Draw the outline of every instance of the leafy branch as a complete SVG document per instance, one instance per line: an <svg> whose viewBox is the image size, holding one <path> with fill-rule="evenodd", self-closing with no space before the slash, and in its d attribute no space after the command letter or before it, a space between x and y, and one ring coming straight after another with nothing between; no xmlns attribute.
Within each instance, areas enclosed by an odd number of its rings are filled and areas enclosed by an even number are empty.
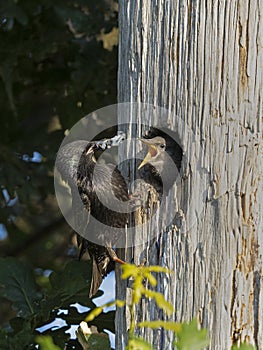
<svg viewBox="0 0 263 350"><path fill-rule="evenodd" d="M88 311L80 313L74 305L76 302L90 310L96 309L96 305L93 300L88 298L92 272L92 263L81 261L72 261L67 264L61 272L52 272L49 278L48 284L43 287L36 283L34 274L30 267L17 259L9 257L0 259L0 296L12 303L13 309L16 313L15 317L10 320L7 328L0 328L0 338L1 350L26 349L37 349L37 344L39 344L41 349L47 350L64 349L67 343L67 350L74 349L81 349L77 340L70 339L70 335L65 331L69 330L72 324L79 324L88 313ZM114 321L115 311L101 312L95 321L90 320L90 324L95 326L100 330L107 329L114 332ZM62 319L65 324L62 328L51 328L47 326L58 318ZM100 291L97 296L101 295Z"/></svg>
<svg viewBox="0 0 263 350"><path fill-rule="evenodd" d="M70 261L60 273L54 272L49 276L49 288L43 288L35 282L35 276L29 266L14 258L0 258L0 296L10 301L16 313L15 317L9 321L9 325L7 329L0 328L0 338L1 350L26 349L54 350L65 349L80 349L80 345L83 350L110 350L110 342L107 334L102 331L106 329L114 333L115 311L104 312L105 307L128 307L130 311L131 325L128 334L128 343L125 350L153 350L152 345L142 338L135 335L140 328L158 329L162 328L166 331L173 331L175 339L173 346L178 350L200 350L206 348L209 344L208 333L206 329L200 329L196 320L181 323L162 320L151 320L136 323L136 308L143 298L153 299L166 316L172 316L175 308L166 300L162 294L144 286L147 279L151 288L157 287L157 280L154 273L171 273L166 269L158 266L138 267L134 265L127 264L123 266L122 278L133 280L132 298L129 304L122 300L115 300L98 307L92 300L88 298L92 271L92 264L88 262ZM41 331L39 330L54 321L56 318L60 318L67 324L61 328ZM80 325L76 334L78 340L72 340L67 332L73 323ZM242 343L239 347L235 344L231 350L251 350L256 349L251 345ZM81 313L73 306L76 302L88 308L87 312ZM60 313L63 309L66 313Z"/></svg>
<svg viewBox="0 0 263 350"><path fill-rule="evenodd" d="M197 321L194 320L188 324L169 321L157 320L140 322L136 325L136 307L143 298L154 299L157 305L167 316L171 316L175 312L173 305L167 301L161 293L152 290L145 287L145 281L147 280L152 287L157 287L157 280L153 273L171 273L168 269L158 266L139 266L128 264L122 266L123 271L122 278L133 280L133 285L131 301L130 305L127 305L126 301L117 300L113 302L104 305L91 311L85 321L88 322L93 319L101 313L104 307L116 305L118 307L122 307L126 305L129 309L130 313L130 327L128 335L128 343L125 350L153 350L152 345L140 337L136 336L136 329L138 328L147 327L152 329L161 328L175 332L176 340L175 344L178 350L182 350L191 349L200 350L209 345L209 340L205 329L200 330L197 325Z"/></svg>
<svg viewBox="0 0 263 350"><path fill-rule="evenodd" d="M123 271L122 276L123 279L131 279L133 283L131 303L127 305L126 301L120 300L116 300L101 306L91 311L86 318L84 324L94 320L103 310L106 307L112 306L121 307L128 306L130 313L130 328L128 334L128 343L125 350L153 350L152 345L142 338L137 336L136 333L137 328L142 328L147 327L153 329L163 328L165 330L174 332L175 340L173 344L177 350L202 350L209 346L208 330L199 328L196 318L189 322L182 322L182 323L170 321L158 320L143 321L136 324L136 307L143 298L154 299L157 305L167 316L171 316L175 311L173 305L166 300L162 294L151 289L145 288L145 281L147 280L152 287L157 287L157 280L153 273L170 273L170 270L159 266L138 266L130 264L126 264L122 266ZM252 345L242 344L239 349L244 350L251 350L255 349ZM238 348L234 345L232 350L237 350ZM86 348L84 343L83 350L89 349L89 347ZM89 339L87 338L87 343Z"/></svg>

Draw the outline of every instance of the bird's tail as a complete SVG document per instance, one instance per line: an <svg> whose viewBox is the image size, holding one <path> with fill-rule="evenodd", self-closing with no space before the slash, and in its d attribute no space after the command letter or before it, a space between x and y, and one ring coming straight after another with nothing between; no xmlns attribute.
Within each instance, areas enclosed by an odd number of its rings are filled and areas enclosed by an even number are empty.
<svg viewBox="0 0 263 350"><path fill-rule="evenodd" d="M97 292L102 282L103 278L103 277L94 258L93 259L93 264L92 279L90 288L89 297L92 298Z"/></svg>
<svg viewBox="0 0 263 350"><path fill-rule="evenodd" d="M77 235L77 240L80 251L79 255L79 259L84 260L92 260L92 266L93 270L92 273L92 277L89 295L90 298L94 296L97 292L101 284L104 277L110 272L114 270L115 264L111 257L112 254L109 253L109 249L105 247L96 244L87 240L81 236Z"/></svg>

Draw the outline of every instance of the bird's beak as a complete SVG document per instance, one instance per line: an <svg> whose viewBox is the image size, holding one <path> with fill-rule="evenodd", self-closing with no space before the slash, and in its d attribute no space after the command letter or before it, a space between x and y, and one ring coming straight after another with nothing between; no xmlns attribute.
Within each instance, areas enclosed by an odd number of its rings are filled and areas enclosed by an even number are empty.
<svg viewBox="0 0 263 350"><path fill-rule="evenodd" d="M143 166L151 161L151 159L157 155L157 150L156 146L152 143L151 142L150 140L146 139L138 139L142 142L146 144L147 144L148 148L148 152L147 154L141 163L138 168L138 170L142 168Z"/></svg>

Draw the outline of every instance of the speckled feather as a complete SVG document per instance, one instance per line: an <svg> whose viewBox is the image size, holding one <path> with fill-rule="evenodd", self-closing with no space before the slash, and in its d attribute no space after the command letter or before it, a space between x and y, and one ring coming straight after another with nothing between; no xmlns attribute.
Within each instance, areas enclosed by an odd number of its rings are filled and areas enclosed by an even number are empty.
<svg viewBox="0 0 263 350"><path fill-rule="evenodd" d="M90 143L86 141L76 141L66 145L59 151L57 163L58 167L63 179L67 182L73 191L77 190L84 206L73 202L76 196L72 195L72 204L75 220L82 219L84 214L89 222L89 215L91 215L106 226L112 232L107 232L106 236L112 238L104 246L96 244L78 235L78 243L80 247L80 259L88 253L93 262L93 273L90 291L90 297L96 293L104 277L114 269L115 264L112 257L117 256L111 247L118 238L113 228L123 228L127 224L128 214L116 212L103 205L98 198L97 194L103 194L108 190L110 186L117 199L121 201L128 201L129 199L127 184L118 169L114 166L110 164L96 164L94 156L96 146L95 143ZM93 180L95 164L96 166L96 181ZM98 235L105 235L105 232L98 232ZM87 223L87 229L89 229L88 222ZM82 210L86 210L85 214Z"/></svg>

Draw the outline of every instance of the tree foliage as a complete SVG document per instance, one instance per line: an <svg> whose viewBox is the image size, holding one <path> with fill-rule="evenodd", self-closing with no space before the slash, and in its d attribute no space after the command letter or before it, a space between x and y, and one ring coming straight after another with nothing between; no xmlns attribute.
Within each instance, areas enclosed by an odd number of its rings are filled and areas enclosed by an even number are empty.
<svg viewBox="0 0 263 350"><path fill-rule="evenodd" d="M81 276L85 273L86 266L78 262L71 263L65 266L66 262L76 258L77 254L73 233L62 218L55 199L53 184L53 170L56 153L67 129L71 128L79 119L96 109L116 102L116 70L117 4L112 0L87 1L11 0L7 0L0 3L0 93L1 115L0 144L0 256L5 257L12 256L20 259L0 259L0 279L6 283L0 287L1 311L0 322L3 327L0 334L2 347L11 339L8 335L13 334L12 341L27 345L32 341L36 327L55 318L59 306L68 308L67 321L75 323L81 320L76 308L69 307L69 302L87 303L87 288L79 291L84 282ZM56 339L64 339L65 329L56 330ZM111 312L105 322L114 320ZM74 271L79 278L72 278Z"/></svg>
<svg viewBox="0 0 263 350"><path fill-rule="evenodd" d="M66 226L62 227L64 222L59 220L60 216L54 196L53 183L53 169L56 153L66 130L70 128L81 118L93 110L116 101L116 47L112 46L112 51L104 49L102 39L98 39L102 33L110 33L116 26L116 5L110 1L32 1L19 1L7 0L0 3L0 93L1 115L0 142L0 206L0 223L4 224L9 236L0 242L1 255L23 255L40 267L51 266L47 261L55 261L65 253L65 233L59 237L54 234L52 238L46 239L52 233L67 231ZM37 245L43 236L41 244ZM51 249L53 256L48 253ZM32 255L32 245L34 250Z"/></svg>
<svg viewBox="0 0 263 350"><path fill-rule="evenodd" d="M136 320L136 306L145 298L154 300L160 310L162 310L164 315L169 317L173 315L175 311L173 307L165 298L161 293L153 290L153 287L157 287L157 280L154 274L157 273L172 273L167 268L156 266L138 266L130 264L126 264L122 266L123 271L122 275L122 279L127 279L131 278L133 282L131 297L131 301L117 300L113 303L118 307L128 306L130 318L129 320L130 324L128 332L128 343L125 350L153 350L153 346L143 338L137 336L137 331L139 327L143 328L147 327L153 329L161 329L173 332L175 338L174 347L178 350L201 350L207 347L210 343L207 330L198 328L198 324L196 319L194 319L189 323L185 322L181 323L170 320L150 320L137 323ZM109 306L109 303L93 309L86 318L85 321L89 322L94 320L96 316L100 315L102 312L104 307ZM149 286L145 287L146 281L149 282Z"/></svg>
<svg viewBox="0 0 263 350"><path fill-rule="evenodd" d="M82 349L77 341L70 339L70 334L66 333L72 325L79 325L84 318L87 317L91 310L96 309L96 305L92 300L88 298L92 271L92 264L89 262L70 261L60 273L52 272L48 279L48 288L44 288L35 281L34 273L28 265L23 263L15 258L9 257L0 259L0 295L11 302L15 313L14 317L9 320L10 327L1 330L0 335L1 350L20 349L34 349L39 339L44 349L52 348L51 340L48 336L53 338L55 344L61 348L74 349ZM99 317L90 321L90 325L94 325L101 333L105 328L114 333L114 311L101 312ZM64 326L60 328L48 328L45 332L43 327L55 321L57 318L64 322ZM88 310L84 312L79 312L76 306L76 302L85 307ZM41 332L45 337L36 337ZM108 338L103 337L104 342L109 342ZM102 294L100 291L97 296Z"/></svg>

